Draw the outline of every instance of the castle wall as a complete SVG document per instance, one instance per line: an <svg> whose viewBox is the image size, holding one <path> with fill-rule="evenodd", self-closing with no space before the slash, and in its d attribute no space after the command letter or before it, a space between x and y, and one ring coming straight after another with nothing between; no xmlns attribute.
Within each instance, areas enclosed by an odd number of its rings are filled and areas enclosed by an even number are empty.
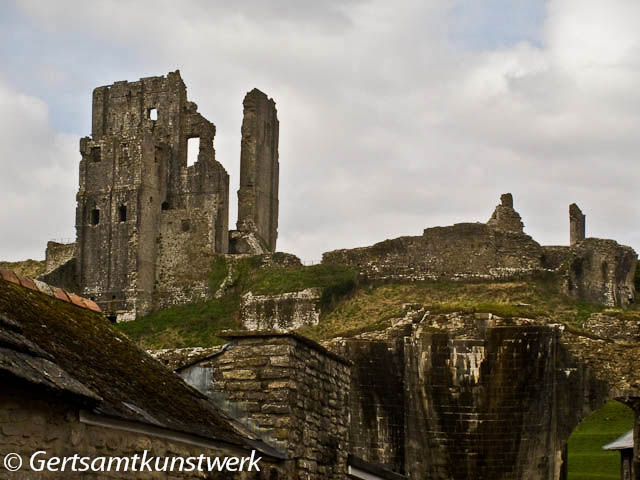
<svg viewBox="0 0 640 480"><path fill-rule="evenodd" d="M358 268L370 279L432 280L441 279L507 279L529 274L541 269L542 247L527 235L503 230L480 223L462 223L447 227L437 227L425 229L422 236L410 237L403 237L378 243L372 246L346 250L337 250L323 254L323 263L348 265Z"/></svg>
<svg viewBox="0 0 640 480"><path fill-rule="evenodd" d="M589 302L610 306L627 305L633 302L635 297L634 279L637 262L637 255L631 247L623 246L612 240L588 238L573 246L564 272L567 294Z"/></svg>
<svg viewBox="0 0 640 480"><path fill-rule="evenodd" d="M45 274L50 272L74 258L76 246L76 243L60 243L53 241L48 241L45 256Z"/></svg>
<svg viewBox="0 0 640 480"><path fill-rule="evenodd" d="M422 236L402 237L381 242L369 247L331 251L323 254L323 263L346 265L359 269L362 275L371 280L454 280L471 279L505 280L520 278L543 272L550 272L557 276L566 294L583 301L611 306L621 306L631 304L635 298L634 278L637 260L635 251L612 240L590 238L577 241L571 246L541 246L529 236L523 233L520 216L513 208L512 194L504 194L488 223L462 223L446 227L425 228ZM584 236L584 217L578 226L572 221L572 231L580 227ZM575 203L570 210L576 214ZM580 237L574 234L571 241Z"/></svg>

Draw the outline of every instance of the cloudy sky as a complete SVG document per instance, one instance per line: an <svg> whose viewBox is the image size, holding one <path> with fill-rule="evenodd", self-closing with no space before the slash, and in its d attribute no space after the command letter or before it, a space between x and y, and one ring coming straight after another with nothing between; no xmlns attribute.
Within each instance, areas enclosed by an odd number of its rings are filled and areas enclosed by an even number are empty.
<svg viewBox="0 0 640 480"><path fill-rule="evenodd" d="M321 1L143 1L27 0L0 5L0 260L43 258L47 239L74 237L75 196L78 180L78 138L90 134L91 92L97 86L180 70L191 98L217 127L216 156L231 175L231 225L235 223L243 94L257 86L276 100L280 122L280 221L278 249L294 253L308 261L320 259L322 251L366 245L391 237L420 234L425 227L467 221L486 221L503 192L512 192L527 232L544 245L568 243L568 205L576 201L587 215L587 235L617 239L640 250L640 209L636 187L640 182L640 49L640 3L636 0L517 0Z"/></svg>

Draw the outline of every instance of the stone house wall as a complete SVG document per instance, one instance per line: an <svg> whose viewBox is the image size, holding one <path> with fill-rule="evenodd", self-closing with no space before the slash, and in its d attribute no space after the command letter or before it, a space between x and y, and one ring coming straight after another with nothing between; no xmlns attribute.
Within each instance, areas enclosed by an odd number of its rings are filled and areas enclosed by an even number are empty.
<svg viewBox="0 0 640 480"><path fill-rule="evenodd" d="M347 458L349 451L348 425L349 371L348 363L310 340L292 334L246 333L224 337L231 342L224 351L209 360L199 363L198 368L210 368L214 391L218 393L217 403L220 408L232 407L236 416L245 416L256 431L265 432L278 447L285 448L294 462L300 479L311 480L346 480ZM182 371L180 375L190 375L188 369Z"/></svg>
<svg viewBox="0 0 640 480"><path fill-rule="evenodd" d="M196 457L203 453L206 457L248 455L236 450L222 448L218 450L148 435L87 424L80 421L79 407L65 397L53 396L43 391L11 383L3 379L3 387L0 391L0 445L3 455L12 452L20 454L23 459L23 469L16 473L8 473L0 463L0 479L22 480L39 479L77 478L101 480L119 478L155 479L160 477L170 479L194 479L283 480L292 478L285 470L285 465L266 461L260 461L261 472L245 473L182 473L174 472L170 474L141 472L79 473L32 472L29 467L29 459L33 453L43 450L47 452L45 457L78 455L92 457L130 456L136 453L140 454L146 449L150 455L161 457Z"/></svg>

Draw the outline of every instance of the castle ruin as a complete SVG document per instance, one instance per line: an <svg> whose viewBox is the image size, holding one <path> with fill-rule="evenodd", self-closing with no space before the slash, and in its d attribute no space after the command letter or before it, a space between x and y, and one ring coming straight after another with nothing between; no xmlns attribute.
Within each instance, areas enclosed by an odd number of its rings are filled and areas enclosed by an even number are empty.
<svg viewBox="0 0 640 480"><path fill-rule="evenodd" d="M216 159L214 145L216 126L198 112L196 104L188 100L186 87L178 70L165 76L143 78L136 82L123 81L94 89L93 95L92 136L80 139L79 190L77 196L76 223L77 240L71 261L76 266L71 269L66 264L65 279L55 270L49 274L58 283L75 284L79 293L96 301L110 317L125 321L165 305L202 299L208 295L208 274L214 254L229 253L229 174ZM278 120L274 101L255 88L245 97L241 150L241 185L238 194L238 231L234 232L231 251L242 253L265 253L275 251L277 236L278 199ZM192 165L188 162L192 139L199 139L197 159ZM68 279L70 270L76 278Z"/></svg>

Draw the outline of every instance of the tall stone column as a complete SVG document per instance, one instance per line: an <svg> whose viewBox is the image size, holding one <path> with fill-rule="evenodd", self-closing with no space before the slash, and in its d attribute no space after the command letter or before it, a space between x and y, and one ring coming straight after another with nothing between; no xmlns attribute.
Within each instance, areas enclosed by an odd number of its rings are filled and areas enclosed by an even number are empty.
<svg viewBox="0 0 640 480"><path fill-rule="evenodd" d="M585 239L585 221L586 217L575 203L574 203L569 206L570 232L570 245L574 245L579 242Z"/></svg>
<svg viewBox="0 0 640 480"><path fill-rule="evenodd" d="M279 125L275 102L258 89L254 89L244 98L244 117L242 127L241 162L240 173L240 188L238 192L238 215L237 230L242 234L255 235L264 250L274 252L276 247L278 220L278 190L279 168L278 151ZM250 253L243 250L237 253Z"/></svg>

